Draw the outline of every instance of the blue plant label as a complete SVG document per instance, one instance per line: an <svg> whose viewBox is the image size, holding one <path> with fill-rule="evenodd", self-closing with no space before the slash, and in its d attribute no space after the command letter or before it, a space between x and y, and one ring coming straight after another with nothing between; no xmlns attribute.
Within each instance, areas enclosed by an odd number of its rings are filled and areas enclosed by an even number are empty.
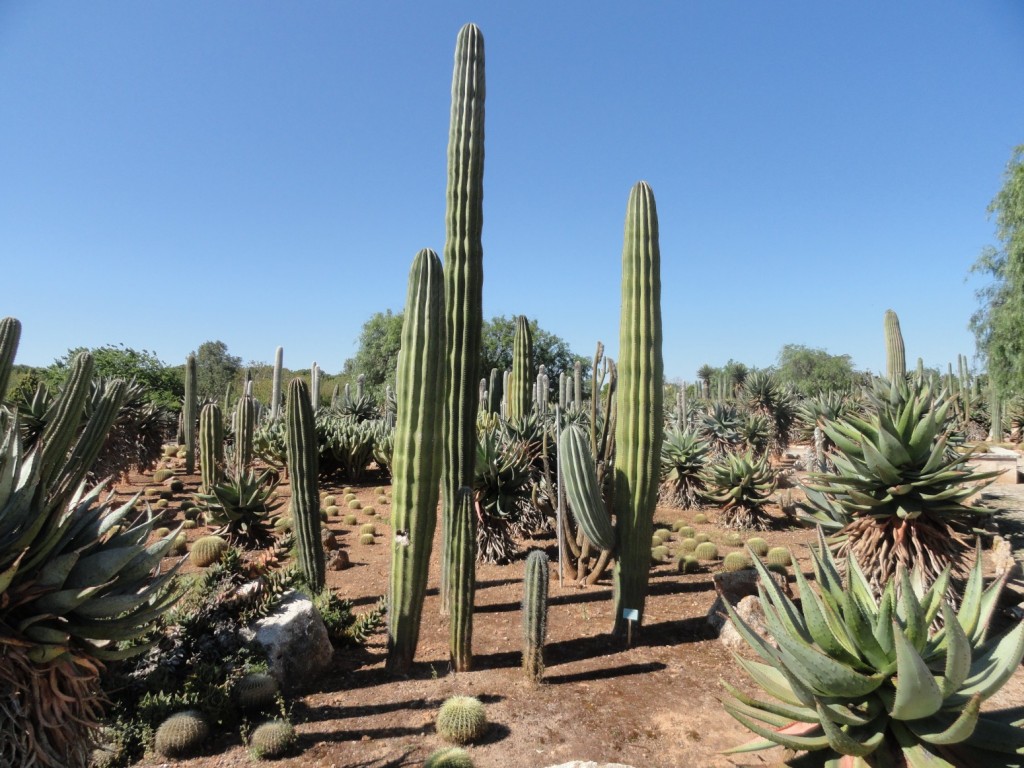
<svg viewBox="0 0 1024 768"><path fill-rule="evenodd" d="M625 620L630 621L639 621L639 613L637 609L629 609L627 608L622 610L622 616Z"/></svg>

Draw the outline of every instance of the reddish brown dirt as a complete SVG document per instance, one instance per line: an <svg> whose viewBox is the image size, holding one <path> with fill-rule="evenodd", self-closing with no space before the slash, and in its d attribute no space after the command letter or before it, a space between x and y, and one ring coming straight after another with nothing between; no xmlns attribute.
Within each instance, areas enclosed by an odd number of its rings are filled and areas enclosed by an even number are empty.
<svg viewBox="0 0 1024 768"><path fill-rule="evenodd" d="M680 576L670 563L653 567L644 625L631 648L611 636L611 588L607 577L596 587L559 586L556 572L552 572L545 678L540 686L528 684L520 670L520 603L522 595L523 560L505 566L478 565L473 644L475 670L455 675L448 666L447 621L440 616L437 579L439 545L436 540L416 665L410 677L396 679L384 672L384 634L374 635L364 649L337 649L334 666L314 689L292 701L292 714L300 739L300 752L275 764L297 768L385 768L421 765L427 754L444 745L432 726L437 707L455 693L476 696L486 703L491 728L486 742L468 748L478 768L512 764L531 768L578 760L625 763L640 768L675 768L683 766L783 766L786 755L781 749L729 757L720 753L753 737L722 710L722 680L753 690L731 655L709 631L704 618L715 597L709 572ZM346 527L336 517L327 522L351 557L352 568L327 574L328 585L363 611L369 609L386 590L388 575L388 508L377 503L376 480L354 488L364 507L377 507L376 518L357 510L358 525ZM220 734L205 756L174 763L185 768L224 768L254 764L238 734ZM771 544L789 546L807 574L806 547L815 537L809 529L785 527L763 534ZM696 511L658 508L655 523L668 524L682 518L711 535L723 553L731 550L720 542L725 532L713 523L692 523ZM1020 671L997 699L1002 707L1024 701L1024 682ZM376 522L379 534L375 546L358 544L359 524ZM556 560L553 537L524 542L523 550L542 547ZM140 766L163 766L168 761L150 755ZM184 477L187 493L195 490L198 477ZM146 477L134 477L126 492L151 480ZM189 531L191 540L207 531Z"/></svg>

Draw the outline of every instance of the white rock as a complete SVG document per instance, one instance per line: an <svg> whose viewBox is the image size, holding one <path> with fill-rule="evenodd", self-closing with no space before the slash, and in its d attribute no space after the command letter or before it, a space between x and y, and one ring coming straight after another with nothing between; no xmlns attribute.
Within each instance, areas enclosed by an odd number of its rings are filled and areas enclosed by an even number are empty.
<svg viewBox="0 0 1024 768"><path fill-rule="evenodd" d="M326 627L322 619L309 598L297 592L290 592L271 614L244 631L245 636L261 647L268 657L269 672L278 682L283 690L295 690L316 679L322 671L330 665L333 655L333 650Z"/></svg>
<svg viewBox="0 0 1024 768"><path fill-rule="evenodd" d="M632 766L618 763L599 763L592 761L574 761L553 766L548 766L548 768L632 768Z"/></svg>

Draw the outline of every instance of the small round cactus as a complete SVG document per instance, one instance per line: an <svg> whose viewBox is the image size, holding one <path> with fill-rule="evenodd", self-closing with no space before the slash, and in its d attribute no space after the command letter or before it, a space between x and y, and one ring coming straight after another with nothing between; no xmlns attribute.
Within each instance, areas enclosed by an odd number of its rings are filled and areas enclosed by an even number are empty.
<svg viewBox="0 0 1024 768"><path fill-rule="evenodd" d="M681 528L685 527L687 525L686 521L682 520L675 520L672 525L672 531L679 532Z"/></svg>
<svg viewBox="0 0 1024 768"><path fill-rule="evenodd" d="M171 555L184 555L187 551L187 538L185 532L179 532L174 538L170 548Z"/></svg>
<svg viewBox="0 0 1024 768"><path fill-rule="evenodd" d="M184 482L179 479L172 479L167 485L170 492L175 494L182 493L185 489Z"/></svg>
<svg viewBox="0 0 1024 768"><path fill-rule="evenodd" d="M699 560L716 560L719 556L717 548L712 542L703 542L698 545L694 551L694 556Z"/></svg>
<svg viewBox="0 0 1024 768"><path fill-rule="evenodd" d="M198 521L195 519L187 519L183 521L182 526L183 529L188 530L196 529L198 526Z"/></svg>
<svg viewBox="0 0 1024 768"><path fill-rule="evenodd" d="M161 527L156 529L152 531L154 538L161 539L167 536L171 531L166 527Z"/></svg>
<svg viewBox="0 0 1024 768"><path fill-rule="evenodd" d="M361 534L359 540L361 545L373 545L375 542L375 538L373 534Z"/></svg>
<svg viewBox="0 0 1024 768"><path fill-rule="evenodd" d="M365 523L360 528L360 534L365 534L376 535L376 530L374 523Z"/></svg>
<svg viewBox="0 0 1024 768"><path fill-rule="evenodd" d="M652 548L655 547L661 546L663 541L660 536L656 535L652 535L651 544Z"/></svg>
<svg viewBox="0 0 1024 768"><path fill-rule="evenodd" d="M157 483L162 483L175 475L175 473L169 469L157 469L153 475L153 481Z"/></svg>
<svg viewBox="0 0 1024 768"><path fill-rule="evenodd" d="M742 545L742 537L738 533L734 532L729 532L725 537L724 542L729 546L737 547Z"/></svg>
<svg viewBox="0 0 1024 768"><path fill-rule="evenodd" d="M472 742L483 736L487 728L487 722L483 704L476 698L465 696L455 696L446 700L442 705L439 711L436 722L437 733L447 741L459 744L464 744Z"/></svg>
<svg viewBox="0 0 1024 768"><path fill-rule="evenodd" d="M725 571L732 572L740 571L752 567L753 564L750 558L741 552L730 552L725 557L723 561L723 567Z"/></svg>
<svg viewBox="0 0 1024 768"><path fill-rule="evenodd" d="M340 513L340 509L335 505L328 505L323 508L327 514L332 517L337 517Z"/></svg>
<svg viewBox="0 0 1024 768"><path fill-rule="evenodd" d="M357 515L351 514L346 514L343 518L343 523L347 525L355 525L358 521Z"/></svg>
<svg viewBox="0 0 1024 768"><path fill-rule="evenodd" d="M380 505L385 505L388 503L388 499L385 495L381 495L379 496L378 496L376 501Z"/></svg>
<svg viewBox="0 0 1024 768"><path fill-rule="evenodd" d="M679 528L678 533L681 537L686 538L693 538L695 534L695 530L692 526L684 525Z"/></svg>
<svg viewBox="0 0 1024 768"><path fill-rule="evenodd" d="M321 503L323 507L328 507L336 505L336 498L332 495L325 495L322 500Z"/></svg>
<svg viewBox="0 0 1024 768"><path fill-rule="evenodd" d="M700 570L700 564L696 557L689 555L680 556L676 561L677 572L685 574L695 573Z"/></svg>
<svg viewBox="0 0 1024 768"><path fill-rule="evenodd" d="M685 554L691 553L695 550L699 543L695 538L684 538L679 544L679 550Z"/></svg>
<svg viewBox="0 0 1024 768"><path fill-rule="evenodd" d="M232 692L235 700L241 708L246 710L259 709L273 705L276 701L278 690L278 684L275 678L268 674L255 672L249 673L238 679L233 688Z"/></svg>
<svg viewBox="0 0 1024 768"><path fill-rule="evenodd" d="M766 555L766 562L770 565L775 565L785 567L792 564L792 556L788 549L784 547L774 547L769 549Z"/></svg>
<svg viewBox="0 0 1024 768"><path fill-rule="evenodd" d="M159 487L154 486L150 486L145 488L143 492L144 496L149 497L159 497L163 493L163 489Z"/></svg>
<svg viewBox="0 0 1024 768"><path fill-rule="evenodd" d="M296 733L291 723L282 719L275 719L263 723L254 730L250 738L250 748L254 757L258 759L277 758L285 755L293 748L296 742Z"/></svg>
<svg viewBox="0 0 1024 768"><path fill-rule="evenodd" d="M343 494L343 499L347 502L353 500L357 498L355 494L349 490Z"/></svg>
<svg viewBox="0 0 1024 768"><path fill-rule="evenodd" d="M652 547L651 554L652 561L654 564L665 562L668 556L669 551L667 547L661 546Z"/></svg>
<svg viewBox="0 0 1024 768"><path fill-rule="evenodd" d="M694 516L694 522L700 524L707 523L708 521L707 515L703 513L699 513Z"/></svg>
<svg viewBox="0 0 1024 768"><path fill-rule="evenodd" d="M376 487L375 489L375 493L376 493L380 496L384 496L387 492L386 488L381 486L382 487Z"/></svg>
<svg viewBox="0 0 1024 768"><path fill-rule="evenodd" d="M758 537L753 537L747 540L746 545L751 552L760 557L765 556L769 550L769 546L765 539Z"/></svg>
<svg viewBox="0 0 1024 768"><path fill-rule="evenodd" d="M193 544L190 559L193 564L199 567L206 567L218 561L228 545L224 539L218 536L205 536L196 540Z"/></svg>
<svg viewBox="0 0 1024 768"><path fill-rule="evenodd" d="M342 494L347 497L348 496L354 496L354 488L346 486L342 490Z"/></svg>
<svg viewBox="0 0 1024 768"><path fill-rule="evenodd" d="M664 528L659 528L654 532L654 536L658 537L662 542L666 541L671 540L671 534L669 530Z"/></svg>
<svg viewBox="0 0 1024 768"><path fill-rule="evenodd" d="M358 499L354 498L348 501L348 508L357 510L363 508L361 503Z"/></svg>
<svg viewBox="0 0 1024 768"><path fill-rule="evenodd" d="M463 749L456 747L448 747L437 750L429 755L424 764L423 768L474 768L474 765L468 753Z"/></svg>
<svg viewBox="0 0 1024 768"><path fill-rule="evenodd" d="M292 517L281 516L283 517L278 517L273 526L276 530L283 531L292 531L294 524Z"/></svg>
<svg viewBox="0 0 1024 768"><path fill-rule="evenodd" d="M164 498L160 498L153 504L153 508L159 510L163 510L168 507L170 502Z"/></svg>
<svg viewBox="0 0 1024 768"><path fill-rule="evenodd" d="M210 733L209 727L201 713L195 710L188 710L172 715L159 726L155 735L155 751L165 757L178 757L193 754L198 751L209 737Z"/></svg>
<svg viewBox="0 0 1024 768"><path fill-rule="evenodd" d="M700 533L696 533L694 537L695 540L698 544L708 542L712 539L709 534L702 532Z"/></svg>
<svg viewBox="0 0 1024 768"><path fill-rule="evenodd" d="M376 516L377 513L375 508L371 506L363 508L364 514L371 517Z"/></svg>

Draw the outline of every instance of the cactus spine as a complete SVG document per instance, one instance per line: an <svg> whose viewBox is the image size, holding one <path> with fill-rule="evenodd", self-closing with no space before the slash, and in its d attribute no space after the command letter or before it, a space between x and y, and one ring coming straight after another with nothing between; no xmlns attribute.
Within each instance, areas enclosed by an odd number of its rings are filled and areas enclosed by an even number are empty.
<svg viewBox="0 0 1024 768"><path fill-rule="evenodd" d="M215 403L210 402L203 406L200 415L199 439L201 480L203 492L208 494L212 492L212 487L218 483L223 462L223 422L220 407Z"/></svg>
<svg viewBox="0 0 1024 768"><path fill-rule="evenodd" d="M522 607L523 652L522 666L525 673L531 680L539 682L543 674L544 664L544 648L546 633L548 601L549 571L547 555L541 550L534 550L527 557L523 588L524 592Z"/></svg>
<svg viewBox="0 0 1024 768"><path fill-rule="evenodd" d="M460 515L459 488L473 485L476 444L477 388L482 328L482 297L483 269L482 224L485 76L483 35L474 24L466 24L457 35L453 76L446 201L445 286L446 308L446 368L444 420L443 507L444 522L443 573L450 579L457 564L469 572L456 574L450 583L442 583L442 608L447 606L452 614L451 655L455 671L469 670L471 663L471 639L475 533L475 515Z"/></svg>
<svg viewBox="0 0 1024 768"><path fill-rule="evenodd" d="M439 437L442 417L441 392L444 386L444 294L443 271L438 254L426 248L415 255L410 273L401 341L401 354L396 381L399 416L394 435L392 526L393 530L388 621L388 669L400 673L408 671L415 655L435 527L441 467L441 443Z"/></svg>
<svg viewBox="0 0 1024 768"><path fill-rule="evenodd" d="M287 460L292 490L291 510L294 523L300 568L311 589L317 592L324 588L325 562L320 530L321 526L317 478L318 474L318 448L313 409L306 383L299 377L290 382L286 411L286 423Z"/></svg>
<svg viewBox="0 0 1024 768"><path fill-rule="evenodd" d="M12 317L5 317L0 322L0 402L4 399L7 393L8 385L14 362L15 356L20 339L21 327L20 321Z"/></svg>
<svg viewBox="0 0 1024 768"><path fill-rule="evenodd" d="M282 376L283 366L283 347L279 345L276 349L272 383L271 410L271 419L276 420L280 416Z"/></svg>
<svg viewBox="0 0 1024 768"><path fill-rule="evenodd" d="M197 369L196 358L194 354L190 354L186 360L184 401L182 412L182 418L185 452L185 470L188 475L194 474L195 468L196 438L196 429L198 402L197 395Z"/></svg>
<svg viewBox="0 0 1024 768"><path fill-rule="evenodd" d="M622 616L623 609L636 609L642 621L649 574L648 561L654 511L657 499L663 429L663 376L659 232L656 206L652 190L646 182L639 182L632 188L627 209L624 240L619 360L618 364L615 475L615 507L618 529L618 559L614 572L614 631L624 633L628 625Z"/></svg>
<svg viewBox="0 0 1024 768"><path fill-rule="evenodd" d="M235 452L234 456L236 477L240 477L252 462L253 440L256 423L256 405L255 400L251 395L247 394L240 397L236 405L235 420Z"/></svg>
<svg viewBox="0 0 1024 768"><path fill-rule="evenodd" d="M904 343L901 332L898 317L893 310L887 309L884 316L884 328L886 351L886 366L887 376L890 381L901 380L906 377L906 365Z"/></svg>
<svg viewBox="0 0 1024 768"><path fill-rule="evenodd" d="M532 333L528 319L520 314L516 320L516 325L513 344L512 370L509 383L508 402L508 418L512 420L519 419L529 414L531 409L533 383L532 362Z"/></svg>

